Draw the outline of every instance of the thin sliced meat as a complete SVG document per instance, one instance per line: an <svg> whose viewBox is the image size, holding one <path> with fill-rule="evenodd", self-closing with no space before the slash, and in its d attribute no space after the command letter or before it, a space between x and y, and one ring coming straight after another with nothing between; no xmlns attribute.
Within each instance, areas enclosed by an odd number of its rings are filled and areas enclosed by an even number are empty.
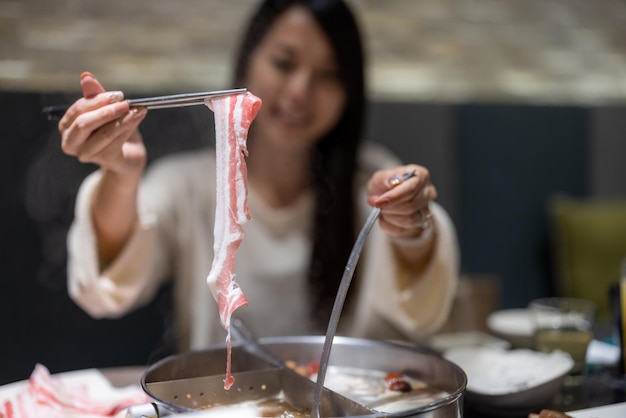
<svg viewBox="0 0 626 418"><path fill-rule="evenodd" d="M246 93L213 98L207 105L213 109L215 116L216 146L216 204L214 234L214 259L207 281L218 304L221 322L227 331L227 359L225 385L227 391L234 382L231 372L231 344L230 319L233 312L241 306L247 306L247 300L235 280L234 272L236 253L243 239L242 225L250 219L247 203L247 173L245 159L247 155L247 137L249 128L261 105L261 99L246 91Z"/></svg>
<svg viewBox="0 0 626 418"><path fill-rule="evenodd" d="M25 388L0 404L0 416L7 418L58 418L79 416L84 418L111 417L119 416L129 406L146 403L150 400L145 393L138 387L129 391L125 390L118 395L107 396L107 400L102 399L97 400L90 397L86 387L75 385L71 386L65 384L50 374L47 368L41 364L37 364L34 369Z"/></svg>

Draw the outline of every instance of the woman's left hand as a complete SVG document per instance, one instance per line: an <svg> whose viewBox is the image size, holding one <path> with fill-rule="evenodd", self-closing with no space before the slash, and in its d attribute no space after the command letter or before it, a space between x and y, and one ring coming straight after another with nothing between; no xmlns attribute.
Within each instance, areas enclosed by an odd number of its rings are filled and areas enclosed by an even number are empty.
<svg viewBox="0 0 626 418"><path fill-rule="evenodd" d="M428 169L422 166L411 164L375 172L368 182L367 188L369 204L382 209L379 219L381 228L393 237L411 238L420 236L422 232L430 226L430 217L429 202L437 197L436 187L431 183ZM415 175L402 182L403 175L415 171Z"/></svg>

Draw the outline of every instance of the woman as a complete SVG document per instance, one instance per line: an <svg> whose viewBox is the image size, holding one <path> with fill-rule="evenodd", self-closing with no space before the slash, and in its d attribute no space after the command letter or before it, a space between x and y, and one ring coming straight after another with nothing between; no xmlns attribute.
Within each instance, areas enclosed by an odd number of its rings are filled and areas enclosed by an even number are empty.
<svg viewBox="0 0 626 418"><path fill-rule="evenodd" d="M259 6L244 37L236 65L234 86L244 86L264 101L248 136L249 206L252 220L244 225L245 236L237 256L236 277L250 305L235 312L258 336L315 333L324 331L345 264L359 228L373 205L382 209L379 221L369 236L343 313L340 333L371 338L420 338L436 330L446 319L456 287L458 271L458 251L454 229L445 211L432 201L437 195L426 168L416 165L402 165L385 151L362 143L365 105L364 60L359 32L351 12L343 1L266 0ZM74 300L94 317L116 317L148 302L167 277L175 277L175 322L179 349L197 348L223 341L226 335L219 322L216 305L205 282L213 257L213 221L215 205L214 153L210 150L200 153L174 155L152 165L144 177L146 153L138 127L147 111L130 109L120 92L107 92L90 73L84 73L81 81L84 97L78 100L59 122L64 151L82 161L98 164L100 169L86 180L79 191L75 220L69 235L69 290ZM393 179L415 169L416 176L398 184Z"/></svg>

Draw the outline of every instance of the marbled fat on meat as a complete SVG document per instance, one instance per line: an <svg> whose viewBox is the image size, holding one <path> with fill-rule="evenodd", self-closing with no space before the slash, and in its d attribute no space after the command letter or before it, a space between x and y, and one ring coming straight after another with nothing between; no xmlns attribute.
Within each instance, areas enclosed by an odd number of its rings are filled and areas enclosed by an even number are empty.
<svg viewBox="0 0 626 418"><path fill-rule="evenodd" d="M250 219L247 203L247 174L245 158L247 154L247 137L249 128L261 105L261 100L250 92L214 98L207 105L213 109L215 116L216 146L216 204L214 234L214 259L207 281L218 304L220 319L227 332L227 363L225 383L225 389L229 390L234 382L231 372L231 354L230 319L233 312L241 306L247 306L247 301L242 291L236 282L234 272L236 253L243 239L242 225Z"/></svg>

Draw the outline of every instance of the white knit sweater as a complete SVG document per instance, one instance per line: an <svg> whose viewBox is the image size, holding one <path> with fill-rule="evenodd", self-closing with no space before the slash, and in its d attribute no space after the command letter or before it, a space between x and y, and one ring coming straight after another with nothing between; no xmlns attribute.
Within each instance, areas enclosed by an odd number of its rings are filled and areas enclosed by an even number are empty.
<svg viewBox="0 0 626 418"><path fill-rule="evenodd" d="M216 304L206 282L213 258L213 228L215 204L215 156L211 150L171 155L153 164L147 172L139 193L139 223L123 251L105 271L100 271L90 210L91 197L101 175L96 171L84 181L78 194L75 217L68 238L69 260L68 270L69 292L74 301L93 317L119 317L149 302L166 279L175 277L174 295L175 323L179 349L196 349L224 341L226 334L220 323ZM454 227L446 212L432 201L431 209L437 230L436 250L423 277L408 278L409 273L397 262L389 238L375 225L368 237L359 262L358 293L343 310L340 334L370 338L404 338L417 340L437 330L447 318L457 286L459 269L458 244ZM237 254L236 277L250 305L234 312L258 336L293 335L309 334L306 280L312 245L310 239L313 215L313 195L305 192L293 206L277 209L267 207L251 186L249 190L249 207L252 219L244 225L245 237ZM383 149L369 145L364 148L360 160L359 196L360 226L372 209L366 204L365 183L374 170L398 165L398 161ZM399 291L396 283L399 278L411 280L411 288Z"/></svg>

